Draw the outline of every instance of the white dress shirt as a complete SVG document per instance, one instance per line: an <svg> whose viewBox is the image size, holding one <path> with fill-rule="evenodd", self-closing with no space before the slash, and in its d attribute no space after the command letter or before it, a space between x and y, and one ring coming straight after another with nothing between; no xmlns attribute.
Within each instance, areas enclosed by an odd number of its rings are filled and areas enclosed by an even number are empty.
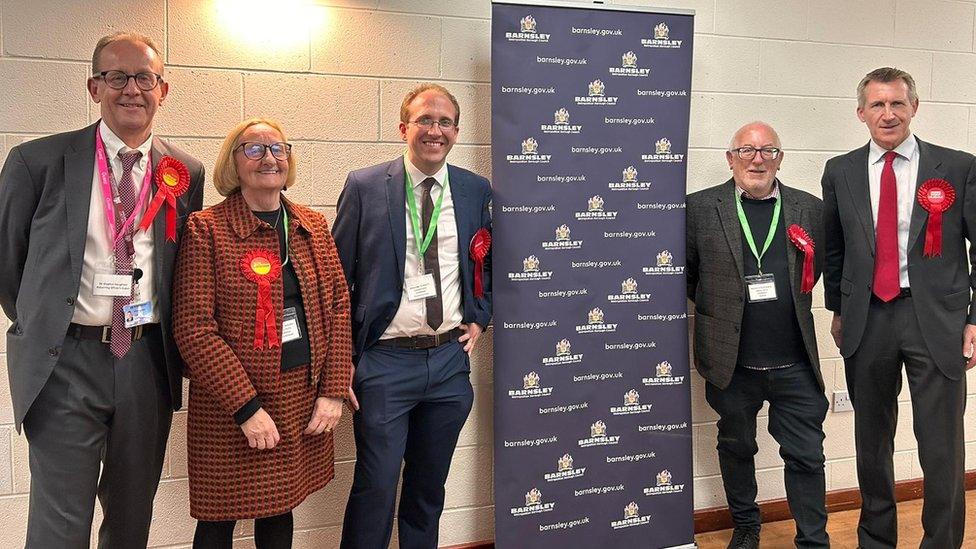
<svg viewBox="0 0 976 549"><path fill-rule="evenodd" d="M448 175L446 162L438 172L430 176L423 173L404 156L404 166L412 181L417 210L422 222L423 193L422 182L432 176L437 182L431 189L431 197L436 205L439 196L444 193L440 214L437 223L437 248L443 311L443 322L435 332L426 322L427 299L409 300L405 288L402 294L401 301L395 316L380 339L438 334L446 332L460 325L462 320L458 236L450 184L445 185ZM410 208L406 205L406 249L404 275L408 277L419 276L421 260L410 217Z"/></svg>
<svg viewBox="0 0 976 549"><path fill-rule="evenodd" d="M92 180L87 235L79 291L74 308L72 322L85 325L98 326L111 325L114 298L110 296L96 296L91 293L95 273L113 273L115 269L114 246L108 237L102 188L96 160ZM134 267L142 270L143 274L139 281L139 295L134 296L134 301L152 300L153 306L153 321L158 322L157 300L155 295L153 262L154 244L152 228L147 231L138 230L133 234L134 256ZM118 136L102 121L98 127L110 165L114 186L122 174L122 165L118 155L120 150L130 150ZM135 197L138 202L146 170L150 159L152 135L136 149L143 154L132 169ZM152 198L151 188L133 221L136 227L142 219L142 215ZM156 215L165 215L162 210Z"/></svg>
<svg viewBox="0 0 976 549"><path fill-rule="evenodd" d="M911 216L916 203L917 180L919 163L918 148L916 138L911 134L894 150L897 154L892 165L896 178L897 200L897 225L900 286L904 288L910 287L908 273L908 263L907 254ZM872 213L876 232L881 188L881 176L884 165L884 155L887 151L871 140L869 145L868 168Z"/></svg>

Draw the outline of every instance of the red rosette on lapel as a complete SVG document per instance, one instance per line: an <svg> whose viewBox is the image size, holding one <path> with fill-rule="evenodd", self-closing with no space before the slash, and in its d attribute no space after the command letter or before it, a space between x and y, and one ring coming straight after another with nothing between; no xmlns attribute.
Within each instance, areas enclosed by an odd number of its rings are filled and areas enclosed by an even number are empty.
<svg viewBox="0 0 976 549"><path fill-rule="evenodd" d="M161 207L166 203L166 237L168 241L176 242L176 215L177 211L176 198L182 195L189 188L190 178L187 167L180 161L170 156L164 156L160 161L155 173L156 193L142 219L139 228L143 230L148 230Z"/></svg>
<svg viewBox="0 0 976 549"><path fill-rule="evenodd" d="M483 273L484 261L490 251L491 243L491 234L487 229L481 228L475 234L471 240L470 247L470 254L475 264L474 275L474 296L478 298L484 297L483 278Z"/></svg>
<svg viewBox="0 0 976 549"><path fill-rule="evenodd" d="M258 285L255 320L254 348L261 349L264 345L265 335L267 337L269 348L280 347L276 326L276 317L271 296L271 282L281 276L281 264L277 254L263 249L255 249L246 253L240 260L240 267L246 278Z"/></svg>
<svg viewBox="0 0 976 549"><path fill-rule="evenodd" d="M942 256L942 214L952 206L956 196L954 188L944 179L928 179L917 189L917 199L920 205L928 212L928 216L923 253L925 257Z"/></svg>
<svg viewBox="0 0 976 549"><path fill-rule="evenodd" d="M804 252L804 259L801 283L801 293L811 293L814 286L814 242L807 232L802 227L797 224L792 224L787 228L787 233L790 240L797 248Z"/></svg>

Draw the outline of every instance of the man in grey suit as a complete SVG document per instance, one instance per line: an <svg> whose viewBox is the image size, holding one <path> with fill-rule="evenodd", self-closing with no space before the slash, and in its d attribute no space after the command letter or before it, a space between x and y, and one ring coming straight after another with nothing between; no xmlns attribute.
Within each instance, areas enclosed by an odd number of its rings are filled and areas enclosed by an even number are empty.
<svg viewBox="0 0 976 549"><path fill-rule="evenodd" d="M726 496L735 527L729 549L755 549L759 546L760 519L755 472L756 417L765 400L769 402L768 430L780 445L788 503L796 523L795 545L804 548L830 547L826 527L823 422L828 408L820 369L810 295L820 272L822 254L814 253L822 237L822 201L808 193L785 186L775 176L784 158L778 134L766 123L754 122L737 130L725 155L733 175L727 182L687 196L687 292L695 305L694 338L695 366L706 382L706 399L719 416L717 449Z"/></svg>
<svg viewBox="0 0 976 549"><path fill-rule="evenodd" d="M971 287L976 287L976 273L967 265L967 239L970 243L968 259L976 263L971 243L976 230L976 157L924 142L911 134L910 125L919 103L914 81L908 73L891 67L870 71L859 84L857 114L872 135L869 144L827 161L823 176L825 244L825 306L834 312L831 332L845 360L845 374L854 407L858 478L862 501L858 533L859 545L868 549L897 546L897 534L892 455L902 378L901 368L904 363L911 394L919 460L924 474L923 548L948 548L961 546L965 520L963 418L966 394L965 370L976 364L972 346L976 340L976 311L971 298Z"/></svg>
<svg viewBox="0 0 976 549"><path fill-rule="evenodd" d="M0 305L12 323L7 334L7 362L16 426L23 427L28 439L31 486L26 546L39 549L88 548L96 493L105 516L99 534L99 548L145 548L173 410L180 408L182 363L172 338L170 288L176 249L185 216L202 206L203 169L199 162L152 136L152 119L168 93L160 50L148 37L120 32L101 39L95 47L87 90L100 109L101 120L93 126L28 142L11 149L0 176Z"/></svg>

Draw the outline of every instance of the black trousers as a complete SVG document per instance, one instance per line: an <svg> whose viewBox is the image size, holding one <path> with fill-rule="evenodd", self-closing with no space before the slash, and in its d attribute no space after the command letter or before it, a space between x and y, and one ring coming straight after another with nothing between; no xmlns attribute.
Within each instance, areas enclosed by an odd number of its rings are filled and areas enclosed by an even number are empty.
<svg viewBox="0 0 976 549"><path fill-rule="evenodd" d="M911 395L914 430L918 445L918 456L923 474L924 499L922 515L923 538L919 547L927 549L949 549L961 547L964 534L965 516L964 470L965 462L963 416L966 400L966 377L954 381L945 376L933 361L921 334L911 296L886 303L872 299L866 329L857 351L845 361L845 373L855 412L855 434L858 478L862 501L858 532L859 545L866 549L895 548L897 544L897 518L894 491L893 453L898 411L898 395L902 387L902 364L904 364Z"/></svg>
<svg viewBox="0 0 976 549"><path fill-rule="evenodd" d="M761 523L759 508L756 502L757 490L754 457L758 451L756 440L756 417L764 401L769 401L769 432L780 445L780 454L785 463L784 477L788 503L796 524L795 545L801 548L830 547L826 531L825 484L823 441L825 437L822 427L828 404L810 366L804 363L780 369L761 371L737 368L729 386L723 390L709 383L706 387L706 400L719 415L717 448L726 497L736 527L759 528Z"/></svg>

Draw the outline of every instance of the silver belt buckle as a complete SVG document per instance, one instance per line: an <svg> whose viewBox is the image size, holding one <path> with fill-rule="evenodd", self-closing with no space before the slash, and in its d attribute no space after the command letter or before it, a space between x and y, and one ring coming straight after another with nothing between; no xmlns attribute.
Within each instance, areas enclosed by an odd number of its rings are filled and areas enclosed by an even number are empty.
<svg viewBox="0 0 976 549"><path fill-rule="evenodd" d="M111 338L110 334L111 326L102 326L102 336L100 342L104 344L111 344Z"/></svg>

